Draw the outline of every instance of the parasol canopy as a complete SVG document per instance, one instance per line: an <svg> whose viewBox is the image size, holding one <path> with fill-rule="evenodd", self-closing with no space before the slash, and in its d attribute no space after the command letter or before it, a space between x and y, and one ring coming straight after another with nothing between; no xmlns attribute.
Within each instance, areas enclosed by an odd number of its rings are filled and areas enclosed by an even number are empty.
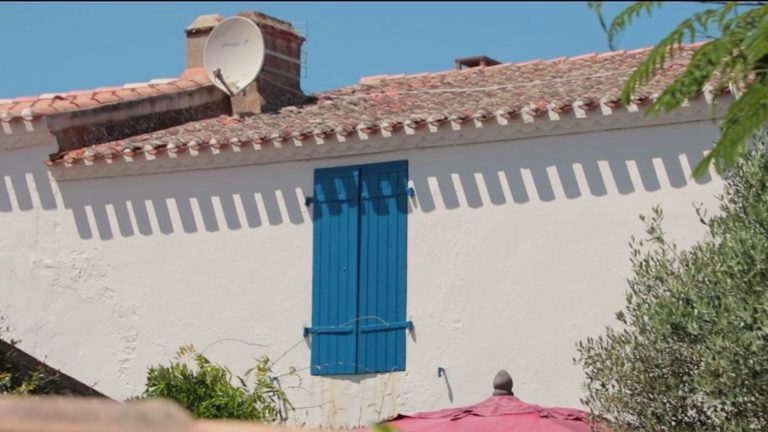
<svg viewBox="0 0 768 432"><path fill-rule="evenodd" d="M492 396L474 405L406 415L399 415L385 423L400 432L518 432L575 432L608 431L606 427L592 423L588 413L582 410L569 408L549 408L527 403L515 397L512 391L512 377L502 369L494 380L494 392Z"/></svg>

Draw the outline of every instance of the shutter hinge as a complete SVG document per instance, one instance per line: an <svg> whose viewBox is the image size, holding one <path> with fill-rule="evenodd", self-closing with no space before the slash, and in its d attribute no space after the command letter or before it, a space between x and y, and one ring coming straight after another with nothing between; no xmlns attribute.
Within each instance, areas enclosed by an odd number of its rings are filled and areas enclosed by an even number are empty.
<svg viewBox="0 0 768 432"><path fill-rule="evenodd" d="M375 332L395 330L406 329L412 332L413 328L413 321L404 321L402 322L393 322L378 324L360 326L360 332L363 333Z"/></svg>
<svg viewBox="0 0 768 432"><path fill-rule="evenodd" d="M310 197L305 197L304 204L304 205L308 207L309 205L313 203L313 197L309 196Z"/></svg>

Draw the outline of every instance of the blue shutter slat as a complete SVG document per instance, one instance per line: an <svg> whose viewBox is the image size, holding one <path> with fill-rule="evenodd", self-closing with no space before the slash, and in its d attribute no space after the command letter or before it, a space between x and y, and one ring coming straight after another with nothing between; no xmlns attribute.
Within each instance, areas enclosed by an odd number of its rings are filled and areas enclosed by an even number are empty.
<svg viewBox="0 0 768 432"><path fill-rule="evenodd" d="M370 212L371 203L364 198L361 202L360 241L360 281L359 306L360 326L367 325L371 319L371 310L375 310L375 299L371 297L373 292L368 288L375 285L375 273L370 271L370 257L375 254L374 243L369 234L371 230L371 226L376 224L376 220L363 216ZM358 367L359 373L368 373L375 372L375 365L369 359L375 358L376 345L367 342L369 338L363 337L362 340L359 336L359 346ZM369 192L368 179L361 177L361 191L364 197Z"/></svg>
<svg viewBox="0 0 768 432"><path fill-rule="evenodd" d="M372 323L386 322L386 317L382 316L381 312L378 307L378 292L376 288L378 284L378 244L377 240L379 219L373 216L376 207L380 205L380 200L368 198L378 194L378 187L374 177L365 173L361 179L362 198L361 205L361 252L360 263L361 277L360 292L361 300L360 307L361 325L368 325ZM361 355L358 359L362 373L375 372L380 370L377 358L383 354L379 349L377 335L364 335L360 334L359 341Z"/></svg>
<svg viewBox="0 0 768 432"><path fill-rule="evenodd" d="M406 195L398 199L397 204L397 209L398 213L404 216L397 218L397 223L396 238L399 240L398 249L401 253L397 254L396 267L403 270L396 273L396 280L397 286L401 288L396 291L395 301L396 309L396 316L405 320L407 313L406 307L407 263L407 228L408 196L412 196L412 189L407 188L408 171L406 163L403 176L399 181L401 181L406 191ZM400 331L397 335L395 355L396 357L396 363L402 365L401 370L405 370L405 362L406 357L405 348L406 340L404 331ZM413 324L407 320L408 329L413 329Z"/></svg>
<svg viewBox="0 0 768 432"><path fill-rule="evenodd" d="M388 262L392 265L386 267L384 273L386 273L386 282L388 286L396 286L394 292L386 293L385 298L386 303L384 307L387 312L387 322L405 321L405 317L399 318L397 308L397 298L399 289L397 276L400 271L397 264L399 255L404 252L399 250L397 226L399 217L386 217L386 238L388 251L395 251L394 256L388 258ZM396 368L398 364L397 352L398 336L404 334L404 330L382 331L382 340L386 354L386 363L384 367L394 366ZM402 200L406 199L404 195L400 198L395 197L386 200L386 204L387 214L394 214L399 215L398 208L398 199ZM399 187L398 182L399 172L389 172L386 177L389 184L405 193L406 186Z"/></svg>
<svg viewBox="0 0 768 432"><path fill-rule="evenodd" d="M340 316L339 293L339 273L342 269L344 262L340 260L339 251L340 244L344 242L346 237L341 229L347 217L346 209L341 202L329 201L327 205L331 213L339 213L334 217L328 218L329 224L328 232L329 260L327 277L328 284L324 289L329 293L326 297L326 306L328 315L327 320L324 324L339 326L344 325L346 320ZM331 374L338 373L338 370L345 358L339 355L338 348L338 339L336 335L322 337L326 342L326 357L322 364L327 368L326 373ZM338 188L335 178L331 183L333 188ZM342 191L343 187L338 189Z"/></svg>
<svg viewBox="0 0 768 432"><path fill-rule="evenodd" d="M358 310L358 300L359 294L358 290L359 252L359 171L356 171L354 178L349 178L349 189L354 190L355 196L355 201L354 211L349 211L347 215L346 228L353 234L350 235L344 251L350 266L355 270L344 273L346 277L344 285L353 293L344 301L339 303L345 306L344 318L346 319L345 324L352 326L355 332L352 337L354 338L354 343L346 344L342 347L343 356L348 362L344 369L345 373L356 373L357 367L357 332L359 331Z"/></svg>
<svg viewBox="0 0 768 432"><path fill-rule="evenodd" d="M377 243L376 247L378 256L377 263L377 284L376 291L378 302L377 307L378 313L387 323L393 320L393 314L388 299L395 294L390 276L390 272L395 269L393 254L397 251L389 246L389 227L396 216L391 209L391 204L397 199L384 196L387 192L383 189L393 189L389 174L385 172L373 176L381 189L379 193L381 197L372 200L376 203L373 214L378 220L378 234L376 238ZM391 349L395 348L387 343L390 335L394 335L395 331L389 332L379 332L375 334L377 352L381 354L376 358L376 367L377 371L388 370L394 365Z"/></svg>
<svg viewBox="0 0 768 432"><path fill-rule="evenodd" d="M315 177L313 207L313 296L312 327L306 330L312 337L311 362L311 374L316 375L356 374L357 332L357 279L359 200L359 169L351 167L316 170Z"/></svg>
<svg viewBox="0 0 768 432"><path fill-rule="evenodd" d="M407 161L362 166L361 170L360 239L360 297L359 301L360 331L358 335L359 353L359 373L398 371L405 370L405 330L410 324L405 322L406 276L407 194Z"/></svg>

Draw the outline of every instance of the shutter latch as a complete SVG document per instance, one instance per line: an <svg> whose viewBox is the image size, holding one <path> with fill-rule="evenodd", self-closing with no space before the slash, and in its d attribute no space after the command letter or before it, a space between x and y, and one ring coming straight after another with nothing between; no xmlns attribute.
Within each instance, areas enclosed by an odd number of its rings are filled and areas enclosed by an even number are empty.
<svg viewBox="0 0 768 432"><path fill-rule="evenodd" d="M334 326L316 327L303 327L303 337L306 337L311 334L349 334L353 333L354 329L352 326Z"/></svg>

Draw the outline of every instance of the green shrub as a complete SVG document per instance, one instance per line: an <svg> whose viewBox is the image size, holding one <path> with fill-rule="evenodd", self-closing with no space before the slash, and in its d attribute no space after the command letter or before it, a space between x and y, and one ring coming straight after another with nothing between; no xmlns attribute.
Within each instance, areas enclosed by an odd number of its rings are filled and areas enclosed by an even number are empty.
<svg viewBox="0 0 768 432"><path fill-rule="evenodd" d="M70 394L69 392L60 388L57 384L59 378L55 375L47 375L42 370L29 373L20 373L12 368L8 368L5 363L0 368L0 395L21 395L25 396L36 395Z"/></svg>
<svg viewBox="0 0 768 432"><path fill-rule="evenodd" d="M15 351L15 346L19 341L9 338L10 328L5 324L5 319L0 316L0 353L0 395L36 395L59 394L71 394L70 390L60 384L58 373L46 371L41 367L29 370L22 367L14 361Z"/></svg>
<svg viewBox="0 0 768 432"><path fill-rule="evenodd" d="M284 421L292 406L285 394L271 376L269 359L265 357L259 360L256 366L241 376L236 377L238 385L232 383L232 374L226 367L210 362L203 354L198 352L191 346L183 346L177 353L176 359L167 366L155 366L149 368L143 397L156 397L174 400L197 418L253 420L267 422ZM188 355L193 360L194 366L190 367L184 360Z"/></svg>
<svg viewBox="0 0 768 432"><path fill-rule="evenodd" d="M646 224L646 238L631 241L631 260L634 274L629 281L625 310L616 313L622 328L607 329L605 334L579 343L577 361L585 370L587 395L583 401L594 413L610 420L618 426L646 430L716 430L721 431L768 430L768 155L763 136L739 164L727 174L724 194L719 197L721 212L710 219L699 209L700 220L708 227L706 237L687 250L680 250L662 231L662 211L656 208L651 216L641 218Z"/></svg>

